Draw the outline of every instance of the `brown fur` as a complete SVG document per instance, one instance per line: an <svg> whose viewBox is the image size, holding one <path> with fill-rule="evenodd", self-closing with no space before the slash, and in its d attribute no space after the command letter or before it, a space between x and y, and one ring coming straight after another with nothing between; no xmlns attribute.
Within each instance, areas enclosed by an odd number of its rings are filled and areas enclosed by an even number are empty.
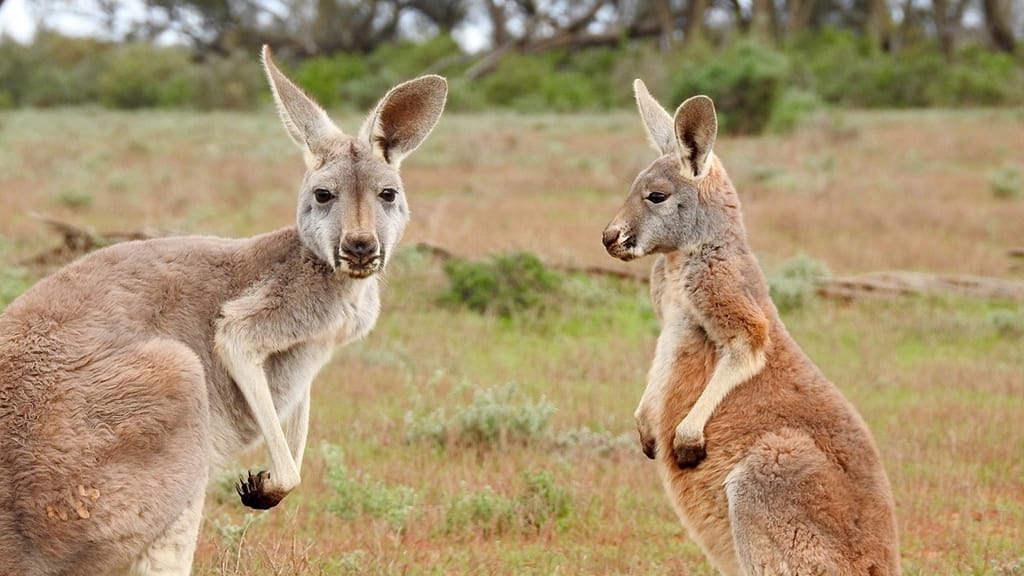
<svg viewBox="0 0 1024 576"><path fill-rule="evenodd" d="M709 149L696 151L687 134L704 134L703 141L713 143L714 136L707 137L709 99L700 100L699 108L681 106L674 119L659 111L638 80L638 100L650 137L664 155L638 177L628 199L604 235L610 254L627 260L654 252L662 254L652 270L651 297L663 327L647 388L636 414L644 453L656 458L666 491L684 526L721 573L736 576L830 574L877 576L900 574L892 495L873 438L855 409L819 371L787 333L768 294L767 283L747 243L737 195L725 171ZM699 452L680 445L680 429L717 374L721 378L729 357L741 358L735 366L754 367L731 385L703 426ZM764 363L745 364L745 359L761 356ZM667 194L668 199L652 198L654 190ZM706 165L692 164L704 154ZM675 132L678 143L664 136Z"/></svg>
<svg viewBox="0 0 1024 576"><path fill-rule="evenodd" d="M263 508L273 506L297 485L306 437L311 381L336 346L367 335L380 312L376 273L382 271L409 218L397 170L398 162L428 135L442 110L447 89L443 79L433 75L396 86L368 118L364 137L348 137L308 98L275 68L266 49L263 57L286 129L303 150L309 169L300 188L297 225L247 239L184 237L123 243L92 253L46 278L15 300L0 317L0 576L90 576L128 570L133 574L189 574L209 474L228 458L263 439L270 455L270 473L238 486L244 504ZM373 250L356 256L347 251L354 238ZM318 188L334 194L327 203L313 199ZM396 118L390 98L400 103Z"/></svg>

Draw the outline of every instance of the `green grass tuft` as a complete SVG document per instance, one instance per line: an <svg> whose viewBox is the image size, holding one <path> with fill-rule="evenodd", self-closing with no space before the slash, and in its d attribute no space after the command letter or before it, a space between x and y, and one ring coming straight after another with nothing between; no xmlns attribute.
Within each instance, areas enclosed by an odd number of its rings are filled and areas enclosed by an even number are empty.
<svg viewBox="0 0 1024 576"><path fill-rule="evenodd" d="M816 282L820 279L830 277L830 272L824 263L802 253L787 261L769 276L770 294L776 306L781 313L786 313L802 309L813 301L816 296Z"/></svg>
<svg viewBox="0 0 1024 576"><path fill-rule="evenodd" d="M547 269L536 255L524 252L518 252L493 257L488 262L473 262L454 259L445 263L444 270L449 280L449 288L442 301L455 305L459 305L480 313L491 313L504 317L510 317L529 310L542 309L552 303L559 290L562 279L560 275Z"/></svg>
<svg viewBox="0 0 1024 576"><path fill-rule="evenodd" d="M534 401L526 397L513 382L505 385L475 391L471 402L450 412L442 407L419 417L410 412L405 416L408 440L428 440L442 450L450 446L478 448L505 447L512 445L527 445L545 436L556 408L544 398Z"/></svg>

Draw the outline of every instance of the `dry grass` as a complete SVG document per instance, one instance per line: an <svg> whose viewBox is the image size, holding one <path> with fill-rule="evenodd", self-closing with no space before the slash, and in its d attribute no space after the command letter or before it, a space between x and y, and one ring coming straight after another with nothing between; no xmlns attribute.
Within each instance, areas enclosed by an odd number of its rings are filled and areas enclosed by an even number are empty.
<svg viewBox="0 0 1024 576"><path fill-rule="evenodd" d="M391 269L381 322L369 339L340 351L315 383L311 438L302 486L275 511L249 515L224 481L211 487L196 574L712 574L696 547L684 536L662 494L653 466L633 443L632 420L657 331L642 285L577 278L556 309L541 316L506 321L437 305L446 280L431 258L406 252ZM859 408L875 433L895 490L906 574L1023 574L1024 563L1024 334L1007 328L1005 318L1024 320L1021 306L956 299L913 299L845 304L820 302L786 315L787 326L809 354ZM1024 200L999 198L988 190L992 170L1024 169L1018 147L1024 116L1010 111L823 115L787 137L721 140L718 150L742 195L751 242L768 267L802 252L824 261L836 275L897 268L1015 277L1004 251L1024 239ZM153 228L175 232L244 235L289 224L302 162L269 109L258 115L126 114L89 110L0 114L0 246L10 262L54 241L26 213L31 210L109 230ZM449 116L424 147L405 164L404 176L414 214L405 242L427 241L476 258L511 249L530 250L551 261L639 270L649 264L618 265L605 255L598 238L636 172L653 158L633 113L595 116ZM557 409L543 435L530 441L439 449L425 438L409 437L406 415L468 406L475 390L509 382L531 399L547 398ZM542 472L572 506L565 517L531 525L524 507L525 475ZM480 522L451 524L457 499L480 493L482 505L520 502L508 529ZM344 498L330 478L344 471L360 508L348 514L333 512ZM340 460L328 461L318 445L325 440L341 448ZM399 515L401 486L413 495L413 506ZM238 464L259 466L265 455L256 452Z"/></svg>

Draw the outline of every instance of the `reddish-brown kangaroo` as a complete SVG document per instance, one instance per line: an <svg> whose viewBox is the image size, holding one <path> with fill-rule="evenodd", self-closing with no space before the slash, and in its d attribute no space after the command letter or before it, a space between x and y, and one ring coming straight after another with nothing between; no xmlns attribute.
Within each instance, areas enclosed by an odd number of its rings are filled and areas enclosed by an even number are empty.
<svg viewBox="0 0 1024 576"><path fill-rule="evenodd" d="M633 87L648 137L662 156L638 175L621 209L604 231L603 241L610 255L626 261L658 253L651 275L651 300L662 326L646 387L635 414L643 453L657 461L666 492L685 528L720 572L732 576L862 575L876 576L901 574L891 490L871 433L855 409L807 357L786 330L770 298L766 280L748 244L737 193L712 149L717 135L717 116L711 99L700 95L684 101L672 116L654 100L639 79Z"/></svg>

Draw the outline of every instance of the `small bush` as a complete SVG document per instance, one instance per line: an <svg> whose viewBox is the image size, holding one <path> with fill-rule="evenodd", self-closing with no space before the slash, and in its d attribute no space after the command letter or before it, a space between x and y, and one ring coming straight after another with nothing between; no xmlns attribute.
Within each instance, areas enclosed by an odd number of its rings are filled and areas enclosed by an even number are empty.
<svg viewBox="0 0 1024 576"><path fill-rule="evenodd" d="M787 86L790 65L787 56L768 47L749 42L741 42L711 60L692 62L683 66L673 80L672 102L681 102L694 95L705 94L714 100L718 114L720 131L743 134L759 134L765 130L779 101Z"/></svg>
<svg viewBox="0 0 1024 576"><path fill-rule="evenodd" d="M148 44L124 44L112 53L107 68L99 78L99 95L102 103L115 108L173 107L186 105L193 101L195 72L186 49L160 47Z"/></svg>
<svg viewBox="0 0 1024 576"><path fill-rule="evenodd" d="M0 235L0 313L16 298L28 289L31 285L31 283L28 272L25 268L5 264L7 248L5 239Z"/></svg>
<svg viewBox="0 0 1024 576"><path fill-rule="evenodd" d="M555 407L545 399L534 401L527 399L512 382L503 386L482 389L475 391L472 402L450 413L443 407L421 417L414 416L411 412L406 414L407 438L411 440L427 439L443 450L451 445L476 448L503 447L513 444L528 444L544 436L548 429Z"/></svg>
<svg viewBox="0 0 1024 576"><path fill-rule="evenodd" d="M488 486L480 490L457 495L448 503L444 521L446 534L474 532L486 537L492 537L507 533L515 522L516 513L515 504L511 499L495 492Z"/></svg>
<svg viewBox="0 0 1024 576"><path fill-rule="evenodd" d="M640 448L635 433L630 432L614 435L607 431L601 432L584 427L569 430L561 433L553 439L553 445L561 451L574 450L581 450L605 456L617 453L631 453Z"/></svg>
<svg viewBox="0 0 1024 576"><path fill-rule="evenodd" d="M1024 191L1024 177L1019 169L1012 167L1007 167L989 174L989 187L991 192L996 198L1003 199L1012 199L1020 197Z"/></svg>
<svg viewBox="0 0 1024 576"><path fill-rule="evenodd" d="M452 259L445 263L444 270L449 280L449 288L442 300L446 303L463 306L480 313L492 313L505 317L510 317L526 310L541 308L557 293L561 282L561 276L548 270L536 256L522 252L493 257L489 262L474 262Z"/></svg>
<svg viewBox="0 0 1024 576"><path fill-rule="evenodd" d="M226 57L212 56L195 68L191 81L193 84L191 105L203 110L222 109L246 109L253 108L267 96L266 81L259 63L247 54L235 54Z"/></svg>
<svg viewBox="0 0 1024 576"><path fill-rule="evenodd" d="M998 309L989 313L988 319L995 331L1000 337L1007 338L1017 338L1024 337L1024 314L1013 310L1005 309Z"/></svg>
<svg viewBox="0 0 1024 576"><path fill-rule="evenodd" d="M769 278L770 292L771 297L779 311L783 313L802 309L816 297L816 280L829 277L830 273L825 264L804 254L800 254L786 262Z"/></svg>
<svg viewBox="0 0 1024 576"><path fill-rule="evenodd" d="M524 534L536 534L550 527L563 530L574 509L572 498L568 490L558 485L550 471L525 472L521 478L522 485L517 494L511 497L497 493L489 486L477 491L457 495L449 502L445 514L445 530L447 534L468 533L485 537L495 537L515 531Z"/></svg>
<svg viewBox="0 0 1024 576"><path fill-rule="evenodd" d="M340 105L366 107L370 104L361 100L354 103L355 96L351 85L363 81L371 74L365 58L359 55L344 53L340 53L330 57L319 57L306 60L296 69L294 76L295 81L324 107L331 107Z"/></svg>
<svg viewBox="0 0 1024 576"><path fill-rule="evenodd" d="M418 499L415 490L405 486L390 486L362 475L351 475L344 463L344 455L340 447L325 442L322 446L322 452L328 472L328 483L334 491L334 499L327 504L327 510L344 519L350 520L362 515L382 519L394 529L402 529L413 510Z"/></svg>
<svg viewBox="0 0 1024 576"><path fill-rule="evenodd" d="M16 298L28 289L31 284L27 272L24 268L4 265L0 263L0 312L4 309Z"/></svg>
<svg viewBox="0 0 1024 576"><path fill-rule="evenodd" d="M566 489L556 484L555 480L551 473L546 471L535 473L526 472L523 477L525 489L518 499L518 506L524 528L531 531L539 532L551 523L561 527L562 521L569 517L573 510L572 498Z"/></svg>
<svg viewBox="0 0 1024 576"><path fill-rule="evenodd" d="M214 518L212 523L221 540L220 545L227 553L232 554L237 552L242 543L246 533L251 526L260 522L266 517L266 514L255 514L250 512L245 514L240 523L233 522L230 516L225 514L220 517Z"/></svg>
<svg viewBox="0 0 1024 576"><path fill-rule="evenodd" d="M775 133L785 133L791 131L803 119L822 107L822 102L814 92L798 89L786 89L782 93L772 110L765 127L767 131Z"/></svg>
<svg viewBox="0 0 1024 576"><path fill-rule="evenodd" d="M88 191L77 188L64 189L55 194L55 200L62 205L75 210L90 207L93 201L93 195Z"/></svg>
<svg viewBox="0 0 1024 576"><path fill-rule="evenodd" d="M543 112L609 108L615 100L616 87L610 86L607 80L614 62L614 53L600 51L571 53L556 50L540 54L525 54L512 53L505 56L496 70L479 81L479 88L488 104L510 108L525 112Z"/></svg>
<svg viewBox="0 0 1024 576"><path fill-rule="evenodd" d="M370 67L377 70L390 69L394 75L406 80L430 72L452 76L461 69L446 64L456 59L461 55L461 48L450 35L439 34L420 42L402 41L381 44L369 57Z"/></svg>

